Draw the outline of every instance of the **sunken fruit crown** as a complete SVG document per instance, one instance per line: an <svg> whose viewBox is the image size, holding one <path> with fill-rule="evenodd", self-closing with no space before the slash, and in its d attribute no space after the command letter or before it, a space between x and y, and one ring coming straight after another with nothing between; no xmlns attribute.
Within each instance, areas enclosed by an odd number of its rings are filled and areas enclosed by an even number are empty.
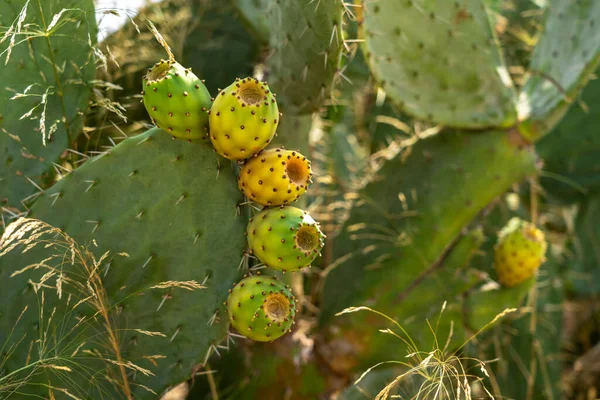
<svg viewBox="0 0 600 400"><path fill-rule="evenodd" d="M543 232L536 228L535 225L517 218L512 218L504 228L499 233L498 242L495 247L494 253L495 267L500 283L509 287L516 285L532 277L545 260L545 254L547 246Z"/></svg>
<svg viewBox="0 0 600 400"><path fill-rule="evenodd" d="M296 301L289 287L273 277L259 275L246 277L230 289L228 298L226 303L231 324L238 333L252 340L265 342L274 340L288 332L293 324L296 311Z"/></svg>
<svg viewBox="0 0 600 400"><path fill-rule="evenodd" d="M143 101L146 109L155 124L175 137L186 139L197 139L205 137L208 131L208 111L212 105L210 95L203 83L190 69L186 69L177 62L170 60L161 60L150 69L143 80Z"/></svg>
<svg viewBox="0 0 600 400"><path fill-rule="evenodd" d="M247 227L246 234L251 253L267 266L281 271L295 271L310 265L319 254L324 244L325 237L318 225L307 212L291 206L268 209L255 215L250 221Z"/></svg>
<svg viewBox="0 0 600 400"><path fill-rule="evenodd" d="M238 79L234 83L219 92L210 110L209 116L210 124L210 138L217 153L226 158L233 160L241 160L249 158L261 151L270 143L275 134L280 116L275 96L270 90L268 84L252 78Z"/></svg>
<svg viewBox="0 0 600 400"><path fill-rule="evenodd" d="M284 205L296 200L305 192L312 181L311 162L299 152L277 148L264 151L246 162L238 178L238 185L241 191L251 200L265 206L275 205Z"/></svg>

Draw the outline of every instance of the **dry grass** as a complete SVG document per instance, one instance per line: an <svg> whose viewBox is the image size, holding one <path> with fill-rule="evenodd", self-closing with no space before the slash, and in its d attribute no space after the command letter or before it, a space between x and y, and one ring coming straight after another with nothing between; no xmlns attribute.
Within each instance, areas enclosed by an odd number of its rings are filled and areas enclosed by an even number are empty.
<svg viewBox="0 0 600 400"><path fill-rule="evenodd" d="M516 311L512 309L506 309L471 337L457 349L450 351L449 346L453 334L451 330L444 345L439 341L436 333L438 325L445 308L445 303L435 326L427 321L428 328L433 337L433 348L429 351L420 350L408 333L399 323L382 313L367 307L349 307L336 315L341 315L361 311L367 311L377 314L393 324L397 330L387 329L379 331L394 336L405 344L409 352L403 360L392 360L380 362L367 370L353 383L357 385L373 370L380 366L394 366L403 368L404 372L399 375L378 393L374 400L383 400L391 398L398 398L414 400L472 400L472 384L477 383L481 391L493 400L494 398L486 386L483 378L473 373L469 372L473 365L477 366L483 375L489 378L485 362L475 358L459 356L462 349L479 334L507 314ZM406 388L410 388L410 392L405 395L394 394L398 389L407 392ZM398 388L404 385L403 389Z"/></svg>
<svg viewBox="0 0 600 400"><path fill-rule="evenodd" d="M82 246L64 232L42 221L29 218L20 218L8 226L0 241L0 258L12 252L19 252L21 256L43 254L43 258L15 270L11 277L30 273L29 282L38 300L39 312L40 337L26 344L24 335L15 337L18 325L27 309L23 310L5 344L3 350L6 354L0 362L0 370L12 356L22 357L23 349L29 349L25 365L21 368L0 377L0 392L9 396L16 393L27 394L27 385L36 377L36 384L41 377L51 399L54 392L60 392L74 399L82 398L81 380L88 382L103 396L112 397L111 393L118 393L120 398L131 399L134 384L130 380L130 373L140 373L147 376L154 375L152 371L124 358L121 348L123 334L132 331L151 337L166 337L164 333L145 330L141 327L122 328L118 323L117 312L121 303L112 303L104 287L102 276L103 266L117 256L128 257L125 253L111 255L108 251L97 258L89 248ZM145 291L172 288L196 290L204 287L196 281L167 281L137 290L136 295ZM43 370L50 370L62 386L57 388L53 379L44 380ZM102 363L105 367L99 371L90 370L90 366ZM93 313L79 313L85 309ZM53 295L53 301L47 300ZM152 358L161 358L160 354ZM155 394L150 388L145 389Z"/></svg>

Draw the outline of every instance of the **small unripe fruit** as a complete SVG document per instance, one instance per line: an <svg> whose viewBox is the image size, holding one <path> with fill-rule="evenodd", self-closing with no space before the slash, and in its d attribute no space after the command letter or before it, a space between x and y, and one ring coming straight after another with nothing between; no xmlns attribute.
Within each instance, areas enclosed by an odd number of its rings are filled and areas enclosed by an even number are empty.
<svg viewBox="0 0 600 400"><path fill-rule="evenodd" d="M517 218L512 218L504 228L499 233L499 238L494 250L495 268L498 276L498 280L505 286L510 287L519 284L534 275L545 260L545 254L547 246L543 232L536 228L535 225Z"/></svg>
<svg viewBox="0 0 600 400"><path fill-rule="evenodd" d="M295 271L310 265L319 254L324 244L325 235L321 231L318 225L307 212L291 206L268 209L255 215L250 221L247 227L246 233L250 251L262 262L267 266L281 271Z"/></svg>
<svg viewBox="0 0 600 400"><path fill-rule="evenodd" d="M308 159L298 152L278 148L266 150L246 162L238 178L238 185L241 191L251 200L265 206L274 205L283 205L288 204L296 200L305 192L312 181L311 163Z"/></svg>
<svg viewBox="0 0 600 400"><path fill-rule="evenodd" d="M167 60L161 60L150 69L143 80L143 100L145 107L153 121L157 126L175 137L186 139L197 139L205 137L208 132L208 111L211 106L210 94L200 79L188 69L183 68L178 62Z"/></svg>
<svg viewBox="0 0 600 400"><path fill-rule="evenodd" d="M232 84L218 93L211 108L209 117L210 125L210 137L216 152L222 156L231 160L241 160L249 158L258 153L268 145L274 136L280 118L277 103L273 94L266 83L252 78L238 79Z"/></svg>
<svg viewBox="0 0 600 400"><path fill-rule="evenodd" d="M290 331L296 312L296 301L289 287L273 277L265 276L252 276L244 278L231 289L227 302L227 308L231 324L239 334L256 341L266 342L275 340Z"/></svg>

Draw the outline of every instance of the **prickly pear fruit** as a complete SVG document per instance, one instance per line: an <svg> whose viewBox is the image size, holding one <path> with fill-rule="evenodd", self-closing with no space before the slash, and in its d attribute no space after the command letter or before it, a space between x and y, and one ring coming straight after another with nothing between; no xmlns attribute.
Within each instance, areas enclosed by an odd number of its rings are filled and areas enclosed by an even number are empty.
<svg viewBox="0 0 600 400"><path fill-rule="evenodd" d="M145 76L143 82L143 101L146 109L156 125L176 137L187 139L198 139L206 136L208 129L208 111L211 106L211 97L203 82L193 73L176 62L171 60L162 60L151 68Z"/></svg>
<svg viewBox="0 0 600 400"><path fill-rule="evenodd" d="M266 150L246 162L238 178L238 186L245 195L253 201L266 206L287 204L296 200L306 191L311 182L312 174L310 161L298 152L278 148Z"/></svg>
<svg viewBox="0 0 600 400"><path fill-rule="evenodd" d="M543 232L538 229L532 224L515 217L511 219L508 223L499 233L498 242L495 247L494 260L495 258L495 267L500 283L509 287L519 284L534 275L540 266L545 260L545 254L547 246Z"/></svg>
<svg viewBox="0 0 600 400"><path fill-rule="evenodd" d="M296 300L289 287L274 277L257 275L246 277L230 289L230 293L226 303L231 324L240 334L250 339L263 342L275 340L291 330L296 312Z"/></svg>
<svg viewBox="0 0 600 400"><path fill-rule="evenodd" d="M317 224L307 212L291 206L268 209L255 215L250 221L247 227L246 234L251 253L267 266L281 271L295 271L307 266L318 256L324 244L324 235Z"/></svg>
<svg viewBox="0 0 600 400"><path fill-rule="evenodd" d="M241 160L249 158L264 149L275 135L280 116L275 96L270 90L267 83L249 77L244 79L238 79L225 89L220 91L209 112L210 137L216 151L224 157L233 160Z"/></svg>

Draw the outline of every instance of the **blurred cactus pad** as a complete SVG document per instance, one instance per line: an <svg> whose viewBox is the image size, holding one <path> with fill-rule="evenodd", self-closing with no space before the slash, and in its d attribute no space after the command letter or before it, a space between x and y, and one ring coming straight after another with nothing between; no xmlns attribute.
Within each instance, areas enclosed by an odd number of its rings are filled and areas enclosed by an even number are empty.
<svg viewBox="0 0 600 400"><path fill-rule="evenodd" d="M600 79L600 0L0 0L0 399L326 400L383 399L466 400L483 398L524 400L595 399L600 391Z"/></svg>

